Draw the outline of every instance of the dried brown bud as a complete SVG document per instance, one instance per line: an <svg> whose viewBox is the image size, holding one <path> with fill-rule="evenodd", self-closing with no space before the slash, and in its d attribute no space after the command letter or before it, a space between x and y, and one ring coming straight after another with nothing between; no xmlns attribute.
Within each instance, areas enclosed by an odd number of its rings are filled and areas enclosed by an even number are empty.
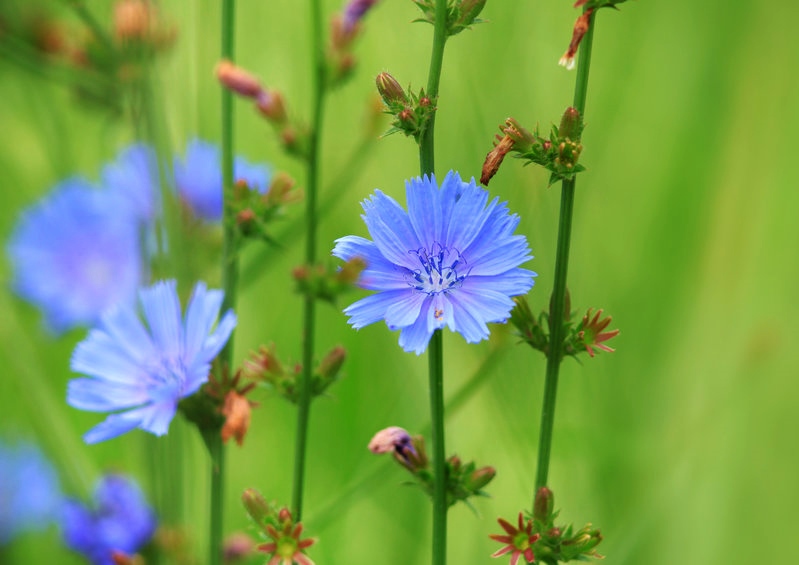
<svg viewBox="0 0 799 565"><path fill-rule="evenodd" d="M257 78L252 75L240 67L227 60L223 60L216 65L215 73L217 78L223 86L236 93L242 96L250 98L256 98L263 90Z"/></svg>
<svg viewBox="0 0 799 565"><path fill-rule="evenodd" d="M505 135L500 140L493 150L488 153L484 162L482 169L480 181L483 185L487 186L491 178L495 175L508 152L512 150L515 143L509 135Z"/></svg>
<svg viewBox="0 0 799 565"><path fill-rule="evenodd" d="M593 9L588 9L581 15L577 19L574 25L573 33L571 41L567 50L559 61L560 65L565 67L569 70L573 69L575 65L574 60L581 41L589 28Z"/></svg>
<svg viewBox="0 0 799 565"><path fill-rule="evenodd" d="M276 90L261 90L256 97L256 106L260 113L270 121L277 124L284 124L288 119L282 94Z"/></svg>
<svg viewBox="0 0 799 565"><path fill-rule="evenodd" d="M221 431L222 440L226 443L231 437L235 438L238 445L241 446L250 424L251 416L251 402L235 391L230 391L225 398L225 401L221 411L226 419Z"/></svg>

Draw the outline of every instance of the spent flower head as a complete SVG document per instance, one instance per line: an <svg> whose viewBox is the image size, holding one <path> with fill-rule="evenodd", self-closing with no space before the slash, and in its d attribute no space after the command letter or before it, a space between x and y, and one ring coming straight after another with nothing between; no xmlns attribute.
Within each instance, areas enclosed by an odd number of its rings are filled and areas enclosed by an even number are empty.
<svg viewBox="0 0 799 565"><path fill-rule="evenodd" d="M577 337L582 341L585 348L592 358L595 354L593 346L607 352L613 352L616 350L603 343L617 336L621 331L617 329L608 331L604 331L612 321L611 315L601 319L604 310L598 309L592 318L592 309L589 308L577 330Z"/></svg>
<svg viewBox="0 0 799 565"><path fill-rule="evenodd" d="M383 319L391 330L400 329L399 345L406 351L423 354L434 331L445 327L462 334L470 344L489 337L488 322L505 322L514 304L510 297L527 293L534 284L535 273L518 267L531 258L526 237L512 234L520 221L518 216L509 214L506 204L495 198L489 202L487 191L477 186L474 181L463 182L457 173L449 172L439 189L434 176L412 179L406 183L407 212L392 198L378 190L363 203L364 219L373 241L357 236L347 236L337 240L332 254L346 261L358 256L365 260L366 268L361 274L359 285L376 293L354 303L344 310L355 330Z"/></svg>
<svg viewBox="0 0 799 565"><path fill-rule="evenodd" d="M76 501L68 501L64 507L61 519L62 534L67 547L81 554L94 565L114 565L119 554L134 554L151 539L156 530L157 522L154 512L147 503L140 489L132 480L120 475L111 474L102 478L95 488L92 505L88 506Z"/></svg>
<svg viewBox="0 0 799 565"><path fill-rule="evenodd" d="M52 193L24 212L10 239L8 251L14 270L13 288L21 297L37 306L43 312L48 328L57 333L82 325L94 325L105 310L118 304L132 301L140 282L142 270L137 220L126 208L123 200L110 191L97 189L85 180L74 177L57 185Z"/></svg>
<svg viewBox="0 0 799 565"><path fill-rule="evenodd" d="M533 563L535 559L532 546L541 536L537 533L533 533L533 521L529 519L525 522L523 515L520 511L518 518L518 527L515 527L502 518L498 518L498 523L506 533L505 535L499 534L490 534L490 538L505 545L494 553L493 552L492 557L499 557L506 554L511 553L510 565L516 565L522 556L527 563Z"/></svg>
<svg viewBox="0 0 799 565"><path fill-rule="evenodd" d="M183 318L175 284L175 280L159 282L139 292L139 301L147 324L143 323L132 304L109 310L98 325L76 348L71 359L71 369L88 377L70 380L66 401L75 408L98 412L121 411L111 415L84 436L86 443L94 443L116 437L137 427L159 436L166 433L180 400L194 393L207 381L211 362L226 343L236 323L236 316L230 310L217 322L224 292L217 290L207 290L204 283L197 283Z"/></svg>
<svg viewBox="0 0 799 565"><path fill-rule="evenodd" d="M300 539L304 526L299 522L295 523L290 512L286 507L279 511L277 518L277 527L271 524L265 524L265 531L271 539L270 542L259 545L257 549L271 556L266 565L291 565L295 563L299 565L314 565L313 561L305 554L305 550L315 543L316 539L312 538Z"/></svg>

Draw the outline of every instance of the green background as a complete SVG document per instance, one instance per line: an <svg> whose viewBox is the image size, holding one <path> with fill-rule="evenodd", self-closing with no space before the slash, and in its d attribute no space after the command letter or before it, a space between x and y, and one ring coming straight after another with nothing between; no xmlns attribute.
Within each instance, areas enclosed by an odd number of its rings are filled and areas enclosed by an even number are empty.
<svg viewBox="0 0 799 565"><path fill-rule="evenodd" d="M792 2L674 0L670 2L632 2L598 13L581 160L589 169L578 178L569 284L574 308L600 307L612 314L617 352L562 365L550 479L563 520L598 525L606 539L599 548L609 565L744 562L794 563L798 494L796 341L799 234L796 153L799 52L793 40L799 11ZM339 309L357 297L349 294L338 307L319 306L318 352L340 343L350 351L343 379L312 406L304 523L319 543L308 552L319 565L353 563L415 564L429 562L430 505L396 465L365 450L372 433L395 424L415 433L428 430L426 358L402 352L383 323L354 332ZM0 435L37 440L58 465L66 492L83 497L104 470L124 470L141 480L154 500L171 501L164 513L185 519L191 551L204 563L209 462L193 429L175 420L168 437L158 440L138 431L96 446L84 446L80 436L101 417L71 409L64 402L70 352L84 334L80 329L54 340L42 327L39 313L7 292L13 268L3 260L0 303ZM464 177L477 176L498 125L508 116L547 129L571 101L575 74L556 65L568 43L576 12L566 1L490 0L482 15L490 22L450 39L445 55L436 132L436 171L458 170ZM475 501L478 517L462 504L450 510L449 563L491 563L498 515L511 519L531 505L544 370L543 356L516 342L508 327L494 326L491 341L468 346L459 335L445 334L445 391L451 399L487 363L487 375L447 415L447 451L499 469L488 498ZM319 254L325 257L337 236L366 234L358 205L376 186L404 202L404 180L419 173L415 145L399 135L378 139L369 123L376 74L384 70L417 89L426 82L432 27L411 21L419 15L410 1L383 1L370 13L355 52L359 62L354 78L328 98L322 150L323 200L329 203L319 226ZM62 178L78 174L93 178L134 136L130 121L80 105L69 90L0 60L0 185L0 236L6 242L23 208L34 203ZM219 141L221 93L212 73L219 51L219 2L161 1L163 16L178 28L178 43L158 64L159 101L171 147L180 153L193 135ZM274 342L283 358L298 360L302 301L293 291L290 268L302 262L301 205L290 208L278 231L283 247L245 253L234 359L240 361L260 344ZM306 119L310 110L307 2L238 2L236 59L286 97L291 115ZM245 446L229 448L225 531L248 530L239 495L249 486L282 503L290 502L295 409L267 391L262 391ZM559 187L546 188L546 173L508 158L489 188L522 217L519 229L531 242L538 279L528 299L536 310L546 307L552 283ZM244 102L236 102L236 152L304 180L301 164L282 153L270 127ZM59 546L57 531L24 536L9 549L11 563L81 562ZM102 21L111 13L106 2L92 0L87 6ZM58 2L59 17L78 28L76 16ZM338 0L323 2L327 18L342 6ZM168 479L159 470L178 456ZM182 489L162 492L172 480Z"/></svg>

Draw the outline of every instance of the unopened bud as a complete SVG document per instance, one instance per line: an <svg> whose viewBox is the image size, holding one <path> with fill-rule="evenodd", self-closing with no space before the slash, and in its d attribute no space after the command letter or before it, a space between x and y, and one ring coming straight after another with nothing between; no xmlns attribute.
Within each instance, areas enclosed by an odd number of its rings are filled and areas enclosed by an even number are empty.
<svg viewBox="0 0 799 565"><path fill-rule="evenodd" d="M344 362L346 357L346 350L340 345L333 348L322 360L318 368L318 373L323 379L330 380L334 379L336 377Z"/></svg>
<svg viewBox="0 0 799 565"><path fill-rule="evenodd" d="M496 470L492 467L488 466L475 470L470 476L468 480L468 487L473 491L478 491L484 487L493 480L496 475Z"/></svg>
<svg viewBox="0 0 799 565"><path fill-rule="evenodd" d="M430 98L426 96L422 96L419 100L419 106L422 107L427 107L431 106L432 102Z"/></svg>
<svg viewBox="0 0 799 565"><path fill-rule="evenodd" d="M543 522L547 522L554 508L554 495L550 489L544 486L538 489L534 502L533 515L535 519Z"/></svg>
<svg viewBox="0 0 799 565"><path fill-rule="evenodd" d="M487 0L461 0L460 5L460 15L456 23L461 26L466 27L473 23L484 7Z"/></svg>
<svg viewBox="0 0 799 565"><path fill-rule="evenodd" d="M396 450L398 447L411 445L411 439L407 431L400 427L392 426L379 431L372 438L368 445L369 450L375 454L381 454L390 452Z"/></svg>
<svg viewBox="0 0 799 565"><path fill-rule="evenodd" d="M292 515L288 508L284 507L280 509L278 515L278 519L281 524L291 523L293 520Z"/></svg>
<svg viewBox="0 0 799 565"><path fill-rule="evenodd" d="M415 117L413 112L410 108L406 108L400 112L399 111L398 117L400 121L406 124L412 125L416 122Z"/></svg>
<svg viewBox="0 0 799 565"><path fill-rule="evenodd" d="M262 90L255 96L256 106L260 113L270 121L276 124L284 124L288 119L282 94L276 90Z"/></svg>
<svg viewBox="0 0 799 565"><path fill-rule="evenodd" d="M261 493L254 489L248 487L242 494L242 501L248 514L258 525L263 524L272 512L269 505Z"/></svg>
<svg viewBox="0 0 799 565"><path fill-rule="evenodd" d="M217 64L215 71L216 76L222 85L234 92L242 96L250 98L255 98L262 92L262 88L257 78L246 71L227 60L223 60Z"/></svg>
<svg viewBox="0 0 799 565"><path fill-rule="evenodd" d="M462 465L462 460L456 455L452 455L447 461L451 470L455 473L459 471Z"/></svg>
<svg viewBox="0 0 799 565"><path fill-rule="evenodd" d="M235 217L235 221L242 233L249 234L253 231L257 220L255 212L249 207L238 212Z"/></svg>
<svg viewBox="0 0 799 565"><path fill-rule="evenodd" d="M295 180L286 173L282 172L273 176L268 190L263 197L265 203L270 206L276 206L290 203L299 199L302 197L302 191L295 188L296 184Z"/></svg>
<svg viewBox="0 0 799 565"><path fill-rule="evenodd" d="M119 0L114 7L114 27L115 35L120 41L141 40L147 39L150 33L153 15L152 16L153 7L147 0Z"/></svg>
<svg viewBox="0 0 799 565"><path fill-rule="evenodd" d="M408 99L402 87L394 77L388 73L383 72L377 75L376 80L377 89L381 97L387 106L397 103L408 104Z"/></svg>
<svg viewBox="0 0 799 565"><path fill-rule="evenodd" d="M562 117L559 130L559 136L565 138L575 141L579 140L581 133L582 126L580 113L573 107L567 108Z"/></svg>
<svg viewBox="0 0 799 565"><path fill-rule="evenodd" d="M546 537L553 539L555 539L560 538L562 534L562 530L558 527L554 527L549 529L546 533Z"/></svg>

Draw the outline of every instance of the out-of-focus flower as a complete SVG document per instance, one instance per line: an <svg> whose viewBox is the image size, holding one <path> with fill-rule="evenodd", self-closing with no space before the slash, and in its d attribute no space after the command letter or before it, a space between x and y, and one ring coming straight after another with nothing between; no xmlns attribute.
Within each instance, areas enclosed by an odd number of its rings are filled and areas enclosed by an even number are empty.
<svg viewBox="0 0 799 565"><path fill-rule="evenodd" d="M111 474L102 478L95 488L93 505L89 507L75 501L70 501L65 504L61 518L63 538L69 548L84 555L93 565L114 565L114 553L134 554L151 539L156 530L157 522L154 512L146 502L141 491L133 481L125 477Z"/></svg>
<svg viewBox="0 0 799 565"><path fill-rule="evenodd" d="M159 176L155 152L150 146L139 143L122 150L114 161L105 166L102 172L102 183L106 189L120 196L123 205L144 223L151 224L160 211Z"/></svg>
<svg viewBox="0 0 799 565"><path fill-rule="evenodd" d="M359 256L367 263L358 283L362 288L378 291L344 309L353 328L358 329L383 319L391 330L401 329L399 344L404 350L422 354L433 332L446 326L462 334L469 344L489 337L488 322L505 322L515 304L510 297L527 293L533 285L535 273L517 266L532 258L525 236L512 234L519 222L518 216L509 214L506 204L495 199L488 203L488 192L472 182L464 183L456 172L449 172L439 189L434 176L412 179L406 183L408 213L395 200L378 190L363 203L364 219L373 241L358 236L347 236L337 240L333 254L346 261Z"/></svg>
<svg viewBox="0 0 799 565"><path fill-rule="evenodd" d="M284 507L278 514L279 530L270 524L266 525L265 529L272 541L258 546L259 551L270 554L270 559L266 565L291 565L295 563L299 565L314 565L313 561L303 552L317 541L313 538L300 539L304 526L300 523L294 523L291 513Z"/></svg>
<svg viewBox="0 0 799 565"><path fill-rule="evenodd" d="M204 283L197 283L183 318L174 280L159 282L139 292L139 300L146 324L142 322L132 304L113 309L103 316L100 323L74 351L71 363L72 370L89 377L70 380L66 401L75 408L98 412L123 411L111 415L84 436L86 443L94 443L116 437L137 427L159 436L165 434L181 399L194 393L207 381L211 363L227 341L236 323L235 314L228 310L216 325L224 292L217 290L207 290Z"/></svg>
<svg viewBox="0 0 799 565"><path fill-rule="evenodd" d="M349 0L343 11L342 21L345 32L350 32L364 16L379 0Z"/></svg>
<svg viewBox="0 0 799 565"><path fill-rule="evenodd" d="M11 444L0 441L0 546L7 544L18 535L26 531L41 530L57 520L62 501L58 478L56 472L50 463L36 446L26 443Z"/></svg>
<svg viewBox="0 0 799 565"><path fill-rule="evenodd" d="M535 559L532 548L532 546L540 537L538 533L532 534L533 521L528 519L525 525L522 513L520 512L518 518L518 528L513 527L510 523L499 517L498 522L507 535L492 534L488 537L506 545L491 555L494 557L499 557L508 553L511 553L510 565L516 565L522 555L527 563L533 563Z"/></svg>
<svg viewBox="0 0 799 565"><path fill-rule="evenodd" d="M184 160L176 158L174 164L174 179L179 195L197 217L210 222L220 221L223 213L223 187L220 152L218 147L212 143L195 139L189 142ZM263 194L269 188L270 171L265 165L251 164L241 157L237 157L234 162L234 182L244 182L251 188Z"/></svg>
<svg viewBox="0 0 799 565"><path fill-rule="evenodd" d="M98 190L82 179L75 178L59 183L51 194L24 212L10 239L8 251L14 270L14 289L23 298L40 308L50 329L58 333L79 325L93 325L107 308L133 300L141 278L141 260L137 221L125 208L120 198L111 192Z"/></svg>

